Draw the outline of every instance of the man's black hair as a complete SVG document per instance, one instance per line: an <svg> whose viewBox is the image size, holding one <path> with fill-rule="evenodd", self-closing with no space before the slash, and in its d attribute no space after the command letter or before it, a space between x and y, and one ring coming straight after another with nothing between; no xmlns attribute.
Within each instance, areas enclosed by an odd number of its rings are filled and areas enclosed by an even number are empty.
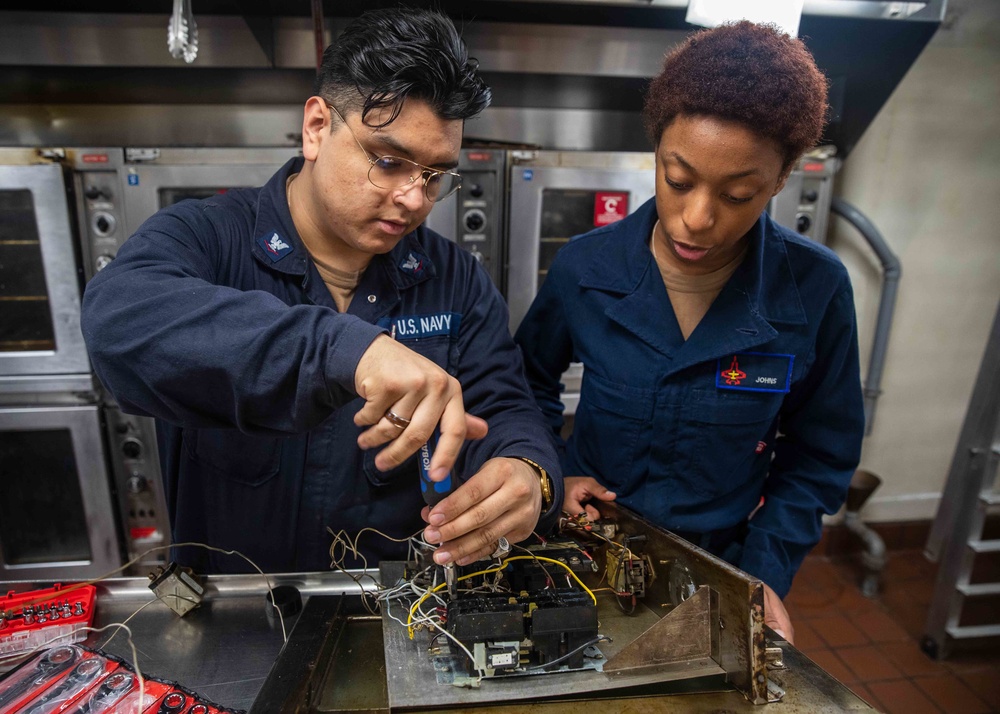
<svg viewBox="0 0 1000 714"><path fill-rule="evenodd" d="M437 115L444 119L465 119L476 115L489 105L492 92L479 75L477 60L469 57L464 43L450 19L435 11L412 8L370 10L351 22L334 42L326 48L313 91L343 112L359 110L364 123L371 112L387 107L392 108L389 117L377 126L386 126L397 117L406 98L411 97L426 101Z"/></svg>

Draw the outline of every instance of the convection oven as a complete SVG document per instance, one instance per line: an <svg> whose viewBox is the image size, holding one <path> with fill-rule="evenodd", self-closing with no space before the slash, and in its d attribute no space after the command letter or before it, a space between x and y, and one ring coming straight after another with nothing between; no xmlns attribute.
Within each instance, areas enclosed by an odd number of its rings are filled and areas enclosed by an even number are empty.
<svg viewBox="0 0 1000 714"><path fill-rule="evenodd" d="M125 238L133 234L144 221L160 209L189 198L204 198L235 188L263 186L278 169L297 153L291 148L125 148L122 175L122 191L126 220Z"/></svg>
<svg viewBox="0 0 1000 714"><path fill-rule="evenodd" d="M0 460L5 497L0 498L0 577L6 580L88 578L100 576L121 565L123 560L103 444L98 403L72 405L42 404L0 407Z"/></svg>
<svg viewBox="0 0 1000 714"><path fill-rule="evenodd" d="M156 460L147 458L145 450L133 457L134 445L125 443L129 435L140 435L132 441L153 443L139 419L120 414L104 397L94 379L80 328L80 310L83 272L81 236L92 230L110 235L121 229L116 219L120 190L114 162L121 149L0 149L0 448L0 480L5 486L0 504L0 576L9 579L81 579L103 575L151 547L169 542L169 530ZM136 568L163 561L165 553L151 553Z"/></svg>
<svg viewBox="0 0 1000 714"><path fill-rule="evenodd" d="M81 374L89 372L89 361L79 325L81 283L67 198L67 188L63 167L41 157L36 151L24 149L0 149L0 308L0 378L36 377L43 375Z"/></svg>
<svg viewBox="0 0 1000 714"><path fill-rule="evenodd" d="M510 327L515 332L526 313L556 253L572 237L623 218L653 196L655 189L655 157L653 153L629 152L511 151L509 160L508 237L508 257L505 294L510 308ZM839 165L831 150L821 148L800 161L790 175L783 190L769 202L768 211L776 221L815 240L824 241L832 194L832 179ZM563 400L567 415L575 412L583 366L574 363L563 376Z"/></svg>

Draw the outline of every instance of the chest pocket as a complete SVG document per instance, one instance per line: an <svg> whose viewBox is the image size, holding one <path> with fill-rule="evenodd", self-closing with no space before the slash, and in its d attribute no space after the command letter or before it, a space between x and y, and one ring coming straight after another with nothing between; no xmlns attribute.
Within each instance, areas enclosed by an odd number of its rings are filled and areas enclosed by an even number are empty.
<svg viewBox="0 0 1000 714"><path fill-rule="evenodd" d="M581 387L581 397L575 420L573 441L579 462L585 468L592 469L597 477L610 488L623 496L633 493L645 475L648 467L654 398L653 390L617 384L585 369Z"/></svg>
<svg viewBox="0 0 1000 714"><path fill-rule="evenodd" d="M251 486L260 486L275 476L279 470L282 439L246 435L236 429L184 429L184 441L189 456L208 471L236 482Z"/></svg>
<svg viewBox="0 0 1000 714"><path fill-rule="evenodd" d="M773 427L785 395L777 393L695 389L684 407L684 417L681 427L681 444L688 444L680 452L686 456L679 471L693 490L711 497L718 497L738 489L756 475L762 475L769 461L771 450L770 445L757 454L759 442L773 439Z"/></svg>

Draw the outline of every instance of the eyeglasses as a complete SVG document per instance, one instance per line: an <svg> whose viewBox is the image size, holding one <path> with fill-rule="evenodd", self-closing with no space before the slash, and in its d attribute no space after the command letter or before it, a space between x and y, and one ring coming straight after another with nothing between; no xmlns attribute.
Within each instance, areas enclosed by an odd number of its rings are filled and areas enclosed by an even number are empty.
<svg viewBox="0 0 1000 714"><path fill-rule="evenodd" d="M418 180L422 180L423 192L429 202L439 202L453 194L461 187L462 177L456 172L437 170L406 159L387 155L375 158L361 143L340 112L332 105L327 103L328 107L336 113L364 153L369 164L368 179L374 186L383 189L392 189L409 186Z"/></svg>

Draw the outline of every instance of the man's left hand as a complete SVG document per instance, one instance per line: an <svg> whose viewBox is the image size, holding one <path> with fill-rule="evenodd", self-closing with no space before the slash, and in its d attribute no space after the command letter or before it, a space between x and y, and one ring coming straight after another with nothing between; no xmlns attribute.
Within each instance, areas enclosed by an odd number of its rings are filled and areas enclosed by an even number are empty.
<svg viewBox="0 0 1000 714"><path fill-rule="evenodd" d="M424 538L430 543L441 543L433 559L440 564L454 563L462 565L489 558L497 547L498 540L502 535L511 543L522 541L531 534L537 523L541 509L541 488L539 475L533 467L520 459L498 457L488 460L477 473L432 509L425 507L421 516L430 524L424 531Z"/></svg>
<svg viewBox="0 0 1000 714"><path fill-rule="evenodd" d="M778 596L767 584L763 584L764 592L764 623L786 640L790 644L794 645L794 629L790 617L781 600Z"/></svg>

